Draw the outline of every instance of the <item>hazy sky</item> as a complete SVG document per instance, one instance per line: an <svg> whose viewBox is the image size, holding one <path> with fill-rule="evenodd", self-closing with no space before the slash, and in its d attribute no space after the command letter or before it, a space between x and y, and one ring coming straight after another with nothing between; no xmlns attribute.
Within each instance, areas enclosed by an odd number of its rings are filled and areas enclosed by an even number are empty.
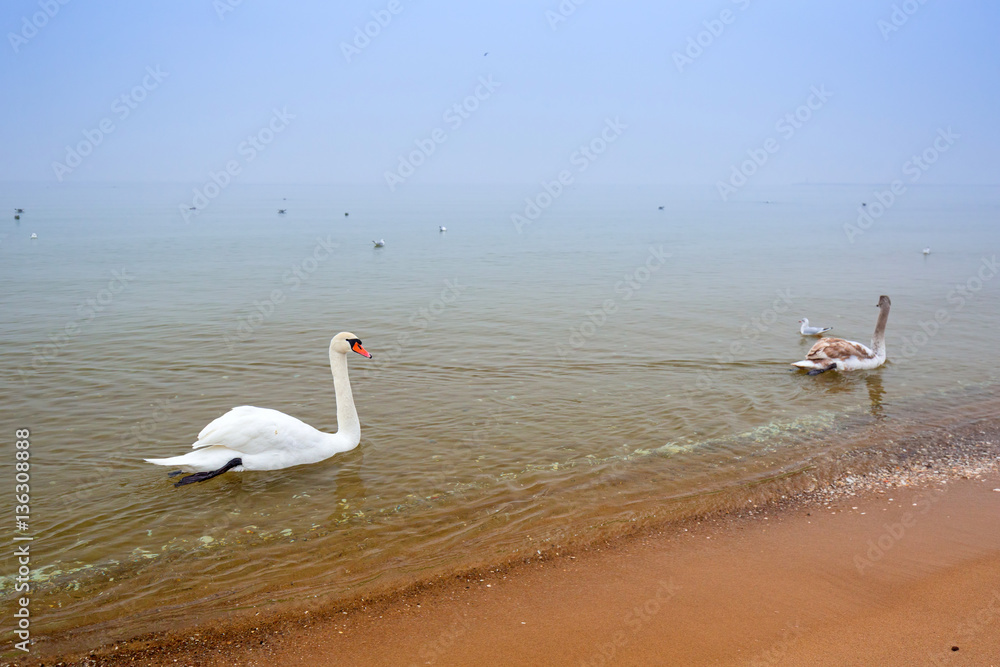
<svg viewBox="0 0 1000 667"><path fill-rule="evenodd" d="M2 181L90 182L202 182L230 166L240 183L387 183L386 171L403 176L401 188L421 183L538 183L571 168L579 183L713 184L731 177L733 166L757 155L755 183L886 183L901 176L911 157L926 152L937 161L920 168L922 183L1000 184L1000 4L986 0L908 0L625 2L555 0L451 3L416 0L281 3L258 0L180 0L169 2L6 0L2 7ZM412 175L399 161L416 151Z"/></svg>

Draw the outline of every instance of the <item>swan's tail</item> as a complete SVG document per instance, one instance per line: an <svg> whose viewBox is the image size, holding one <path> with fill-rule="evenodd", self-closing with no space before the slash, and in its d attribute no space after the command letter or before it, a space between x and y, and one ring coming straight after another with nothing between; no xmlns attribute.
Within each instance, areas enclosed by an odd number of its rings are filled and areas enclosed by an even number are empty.
<svg viewBox="0 0 1000 667"><path fill-rule="evenodd" d="M213 471L218 469L234 458L242 456L241 454L225 447L215 446L210 446L193 451L183 455L165 458L148 458L143 460L153 464L178 468L186 472L204 472ZM243 470L241 466L236 471Z"/></svg>
<svg viewBox="0 0 1000 667"><path fill-rule="evenodd" d="M189 455L184 455L165 458L147 458L143 461L157 465L178 468L188 472L200 471L200 467L196 467L195 462L189 460Z"/></svg>

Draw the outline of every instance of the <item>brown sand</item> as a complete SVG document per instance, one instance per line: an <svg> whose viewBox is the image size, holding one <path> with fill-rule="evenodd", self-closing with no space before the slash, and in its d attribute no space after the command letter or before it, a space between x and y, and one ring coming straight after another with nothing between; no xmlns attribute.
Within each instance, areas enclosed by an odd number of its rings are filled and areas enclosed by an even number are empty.
<svg viewBox="0 0 1000 667"><path fill-rule="evenodd" d="M754 665L1000 665L1000 491L1000 476L994 471L975 478L933 483L917 488L888 485L865 496L818 494L748 516L702 521L498 573L450 581L400 599L351 612L318 612L256 628L188 631L179 636L102 648L87 658L78 655L75 664L266 665L653 665L747 664Z"/></svg>

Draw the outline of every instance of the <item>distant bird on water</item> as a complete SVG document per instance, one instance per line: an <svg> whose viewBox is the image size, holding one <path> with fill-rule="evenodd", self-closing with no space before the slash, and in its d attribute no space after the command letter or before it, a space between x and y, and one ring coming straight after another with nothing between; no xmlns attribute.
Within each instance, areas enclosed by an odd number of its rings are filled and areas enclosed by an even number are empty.
<svg viewBox="0 0 1000 667"><path fill-rule="evenodd" d="M36 239L38 238L37 233L33 233L30 235L30 239Z"/></svg>
<svg viewBox="0 0 1000 667"><path fill-rule="evenodd" d="M445 232L447 231L447 227L445 226L439 226L439 232Z"/></svg>
<svg viewBox="0 0 1000 667"><path fill-rule="evenodd" d="M384 247L385 243L384 239L379 239L381 240L375 241L373 240L374 247L379 248Z"/></svg>
<svg viewBox="0 0 1000 667"><path fill-rule="evenodd" d="M801 324L800 333L806 336L811 336L820 335L828 331L832 330L832 327L816 327L810 326L807 318L804 318L798 321Z"/></svg>
<svg viewBox="0 0 1000 667"><path fill-rule="evenodd" d="M285 214L287 211L287 209L279 209L278 212L278 214Z"/></svg>
<svg viewBox="0 0 1000 667"><path fill-rule="evenodd" d="M15 208L14 210L16 214L19 214L24 213L24 209L20 208Z"/></svg>
<svg viewBox="0 0 1000 667"><path fill-rule="evenodd" d="M666 208L662 205L658 207L658 210L662 211Z"/></svg>
<svg viewBox="0 0 1000 667"><path fill-rule="evenodd" d="M928 255L931 254L931 250L930 247L925 247L922 252L924 255Z"/></svg>
<svg viewBox="0 0 1000 667"><path fill-rule="evenodd" d="M345 212L344 215L346 217L348 217L349 216L349 212Z"/></svg>

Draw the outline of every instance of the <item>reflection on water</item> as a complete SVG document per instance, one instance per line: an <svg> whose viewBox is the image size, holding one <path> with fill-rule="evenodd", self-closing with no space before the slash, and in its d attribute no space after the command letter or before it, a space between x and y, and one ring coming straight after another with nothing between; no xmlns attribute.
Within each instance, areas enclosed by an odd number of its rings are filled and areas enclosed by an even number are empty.
<svg viewBox="0 0 1000 667"><path fill-rule="evenodd" d="M33 575L48 604L32 627L43 633L74 628L106 628L122 635L251 605L338 599L594 536L653 517L682 513L802 468L818 457L887 432L961 415L971 401L994 402L996 374L977 360L1000 321L1000 290L990 282L918 351L917 363L893 362L904 335L946 303L949 285L968 278L1000 236L981 194L928 203L915 192L897 205L908 226L883 221L857 247L846 244L840 228L857 196L841 189L782 190L769 206L676 199L666 219L641 191L577 193L519 235L509 228L510 197L494 192L398 201L304 188L240 190L235 186L193 226L178 226L175 202L156 191L129 190L41 193L31 209L39 240L3 240L0 300L6 313L0 357L11 372L0 383L7 427L33 429L33 531L44 537L45 555ZM326 354L330 337L341 329L357 332L379 363L348 361L363 434L360 448L317 464L279 471L232 474L179 489L142 457L181 454L204 425L238 404L276 408L326 431L336 429L334 394ZM833 325L838 335L863 341L872 329L871 301L883 292L894 298L887 334L890 363L876 371L810 377L789 367L815 341L799 335L797 320L804 316ZM117 270L135 277L92 317L81 315ZM318 238L337 243L328 261L309 263ZM652 246L670 253L656 272L642 273ZM277 224L274 202L286 197L289 213ZM350 225L327 214L350 206ZM786 294L789 306L777 315L774 294ZM383 237L387 245L372 253L370 239ZM927 244L940 249L927 259L918 251ZM819 245L839 252L801 254Z"/></svg>
<svg viewBox="0 0 1000 667"><path fill-rule="evenodd" d="M868 390L868 394L871 407L871 415L877 419L884 419L883 397L885 393L882 382L881 375L876 372L873 372L866 375L865 380Z"/></svg>

